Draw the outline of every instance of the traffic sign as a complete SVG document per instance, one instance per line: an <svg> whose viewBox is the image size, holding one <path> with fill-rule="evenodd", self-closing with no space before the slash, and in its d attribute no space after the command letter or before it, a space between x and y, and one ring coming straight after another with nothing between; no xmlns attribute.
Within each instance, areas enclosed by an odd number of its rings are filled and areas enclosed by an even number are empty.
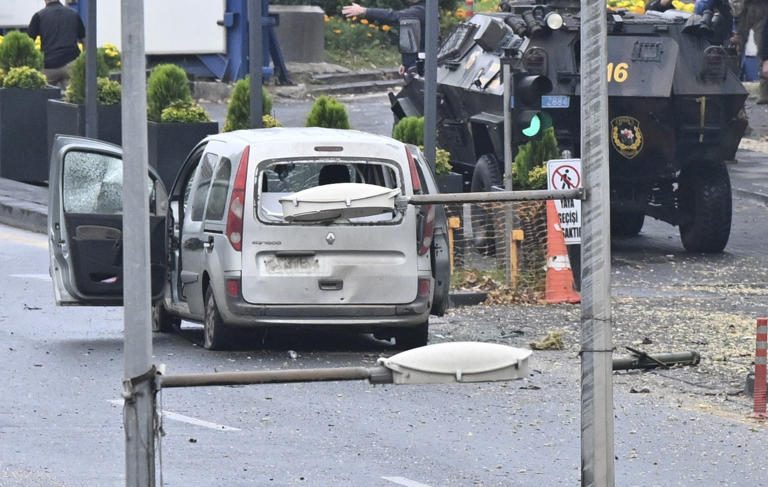
<svg viewBox="0 0 768 487"><path fill-rule="evenodd" d="M547 161L548 190L560 190L577 189L582 187L581 172L581 159L560 159ZM555 204L565 239L566 245L581 244L581 200L575 199L561 199L555 200Z"/></svg>

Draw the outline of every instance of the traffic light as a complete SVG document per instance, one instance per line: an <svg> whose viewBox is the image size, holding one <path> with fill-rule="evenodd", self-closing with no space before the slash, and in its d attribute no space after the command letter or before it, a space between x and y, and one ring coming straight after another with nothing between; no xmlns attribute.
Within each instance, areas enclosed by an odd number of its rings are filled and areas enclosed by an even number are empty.
<svg viewBox="0 0 768 487"><path fill-rule="evenodd" d="M542 130L551 124L551 118L541 110L541 97L552 90L552 83L546 76L538 75L532 75L528 73L515 73L514 78L514 91L513 95L514 111L514 134L517 139L523 138L527 139L535 137L540 134Z"/></svg>

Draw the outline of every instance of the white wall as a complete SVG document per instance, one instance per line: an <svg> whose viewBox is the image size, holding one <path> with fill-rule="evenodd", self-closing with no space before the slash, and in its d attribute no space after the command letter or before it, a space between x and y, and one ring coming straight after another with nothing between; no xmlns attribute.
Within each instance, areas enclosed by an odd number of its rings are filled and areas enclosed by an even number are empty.
<svg viewBox="0 0 768 487"><path fill-rule="evenodd" d="M6 28L13 27L27 27L34 13L45 6L44 0L0 0L0 27Z"/></svg>

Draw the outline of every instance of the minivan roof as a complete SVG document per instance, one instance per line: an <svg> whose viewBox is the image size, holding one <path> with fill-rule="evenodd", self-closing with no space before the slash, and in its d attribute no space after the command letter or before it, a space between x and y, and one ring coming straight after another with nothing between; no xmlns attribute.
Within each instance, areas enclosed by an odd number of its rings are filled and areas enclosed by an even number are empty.
<svg viewBox="0 0 768 487"><path fill-rule="evenodd" d="M392 138L354 130L321 128L317 127L289 127L285 128L251 129L221 133L208 136L207 140L215 140L225 142L233 142L238 141L244 144L252 145L257 144L295 143L299 141L304 144L314 144L328 146L336 144L386 144L393 148L405 148L404 144Z"/></svg>

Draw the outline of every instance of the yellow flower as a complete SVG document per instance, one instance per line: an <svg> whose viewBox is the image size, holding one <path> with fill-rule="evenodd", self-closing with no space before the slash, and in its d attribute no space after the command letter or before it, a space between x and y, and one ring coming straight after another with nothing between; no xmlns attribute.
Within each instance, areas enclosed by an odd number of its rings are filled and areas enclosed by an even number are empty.
<svg viewBox="0 0 768 487"><path fill-rule="evenodd" d="M375 25L375 24L372 24L368 25L368 27L374 30L378 30L378 26Z"/></svg>
<svg viewBox="0 0 768 487"><path fill-rule="evenodd" d="M328 15L324 15L324 22L326 22L326 23L330 21L330 17Z"/></svg>
<svg viewBox="0 0 768 487"><path fill-rule="evenodd" d="M371 34L371 33L367 33L367 37L368 37L370 38L374 36Z"/></svg>
<svg viewBox="0 0 768 487"><path fill-rule="evenodd" d="M364 25L368 25L369 23L370 22L366 19L362 19L361 18L360 23Z"/></svg>
<svg viewBox="0 0 768 487"><path fill-rule="evenodd" d="M338 35L339 34L341 34L341 29L333 29L333 32Z"/></svg>
<svg viewBox="0 0 768 487"><path fill-rule="evenodd" d="M391 30L391 27L388 25L383 25L381 28L382 31L387 32Z"/></svg>

